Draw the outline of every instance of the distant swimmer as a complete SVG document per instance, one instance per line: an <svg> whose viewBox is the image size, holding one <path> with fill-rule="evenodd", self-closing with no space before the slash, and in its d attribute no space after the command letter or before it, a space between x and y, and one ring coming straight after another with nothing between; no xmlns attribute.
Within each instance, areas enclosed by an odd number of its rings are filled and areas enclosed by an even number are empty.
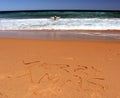
<svg viewBox="0 0 120 98"><path fill-rule="evenodd" d="M50 18L53 19L55 21L59 19L61 17L54 16Z"/></svg>

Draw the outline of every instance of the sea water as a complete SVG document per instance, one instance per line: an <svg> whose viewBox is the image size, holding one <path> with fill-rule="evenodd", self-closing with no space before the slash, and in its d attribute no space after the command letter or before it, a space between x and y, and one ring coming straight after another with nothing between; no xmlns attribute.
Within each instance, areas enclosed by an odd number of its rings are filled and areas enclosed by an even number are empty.
<svg viewBox="0 0 120 98"><path fill-rule="evenodd" d="M24 12L0 12L0 30L120 30L120 12L100 12L94 11L96 12L84 11L86 12L82 11L42 11L26 12L22 11ZM59 19L55 20L52 19L53 16L57 16L60 17Z"/></svg>

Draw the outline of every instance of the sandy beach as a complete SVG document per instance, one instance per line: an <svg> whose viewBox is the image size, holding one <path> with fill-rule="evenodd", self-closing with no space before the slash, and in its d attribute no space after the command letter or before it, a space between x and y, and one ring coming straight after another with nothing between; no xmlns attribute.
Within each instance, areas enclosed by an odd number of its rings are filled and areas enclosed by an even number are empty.
<svg viewBox="0 0 120 98"><path fill-rule="evenodd" d="M19 39L5 38L1 38L0 41L0 98L120 98L120 80L119 76L120 72L120 42L95 41L65 40L41 40Z"/></svg>

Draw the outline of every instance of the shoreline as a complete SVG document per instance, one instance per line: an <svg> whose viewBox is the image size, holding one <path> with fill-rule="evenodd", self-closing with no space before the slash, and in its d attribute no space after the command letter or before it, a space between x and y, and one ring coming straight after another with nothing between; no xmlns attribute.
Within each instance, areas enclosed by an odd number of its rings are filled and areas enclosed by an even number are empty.
<svg viewBox="0 0 120 98"><path fill-rule="evenodd" d="M35 39L50 40L81 40L96 41L116 41L120 42L120 30L0 30L0 38L9 38L24 39Z"/></svg>
<svg viewBox="0 0 120 98"><path fill-rule="evenodd" d="M120 33L120 30L113 30L115 29L111 30L53 30L55 29L51 30L43 29L45 30L0 30L0 32L3 31L11 31L9 32L14 31L22 31L23 32L27 31L34 32L32 31L38 32L42 32L42 31L46 32L44 31L49 32L58 32L62 31L67 32L72 32L70 31L75 32L94 32L92 33L96 32L100 32L104 33L108 32L109 33L114 33L112 32L116 33Z"/></svg>

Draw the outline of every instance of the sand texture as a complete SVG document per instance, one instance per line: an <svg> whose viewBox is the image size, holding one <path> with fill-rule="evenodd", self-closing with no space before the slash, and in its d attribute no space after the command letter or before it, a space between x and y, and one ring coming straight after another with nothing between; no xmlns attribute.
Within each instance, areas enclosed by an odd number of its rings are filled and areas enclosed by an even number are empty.
<svg viewBox="0 0 120 98"><path fill-rule="evenodd" d="M113 42L81 41L62 41L36 40L14 39L0 39L0 98L120 98L120 77L119 79L120 71L120 42Z"/></svg>

